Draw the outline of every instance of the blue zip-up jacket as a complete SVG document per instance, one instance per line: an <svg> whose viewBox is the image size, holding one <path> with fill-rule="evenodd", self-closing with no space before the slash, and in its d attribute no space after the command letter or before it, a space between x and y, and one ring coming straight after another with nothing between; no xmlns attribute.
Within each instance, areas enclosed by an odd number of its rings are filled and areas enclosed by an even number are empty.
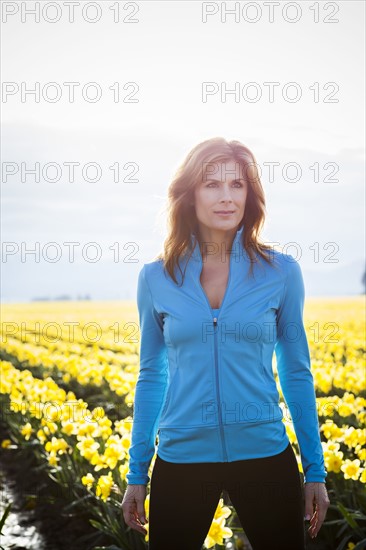
<svg viewBox="0 0 366 550"><path fill-rule="evenodd" d="M267 264L257 253L254 265L254 277L247 277L251 261L242 243L243 224L236 233L231 250L227 288L220 309L212 309L200 281L203 262L199 244L192 232L191 239L192 255L188 262L179 258L182 271L186 268L183 286L178 286L163 269L162 259L145 263L139 273L137 291L140 331L140 369L135 391L133 422L129 455L129 470L126 477L128 484L147 484L150 480L148 470L155 451L164 460L172 462L225 462L270 456L282 452L290 442L283 422L293 422L300 450L305 482L324 482L327 475L320 438L314 383L310 367L309 347L303 323L304 286L301 268L292 256L275 250L270 251L277 268ZM280 385L288 408L283 411L279 404L279 396L272 368L272 358L275 350Z"/></svg>

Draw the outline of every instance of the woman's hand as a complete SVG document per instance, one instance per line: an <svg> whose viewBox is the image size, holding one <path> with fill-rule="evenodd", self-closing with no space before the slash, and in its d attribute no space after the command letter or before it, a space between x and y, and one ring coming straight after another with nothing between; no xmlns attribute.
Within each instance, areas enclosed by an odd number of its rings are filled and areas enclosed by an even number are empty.
<svg viewBox="0 0 366 550"><path fill-rule="evenodd" d="M147 521L145 514L146 485L127 485L127 488L125 492L121 506L125 523L132 528L146 535L148 531L142 526L148 522Z"/></svg>
<svg viewBox="0 0 366 550"><path fill-rule="evenodd" d="M305 502L305 519L310 519L310 526L308 530L309 533L312 538L316 537L325 518L330 502L325 484L321 482L309 482L304 484Z"/></svg>

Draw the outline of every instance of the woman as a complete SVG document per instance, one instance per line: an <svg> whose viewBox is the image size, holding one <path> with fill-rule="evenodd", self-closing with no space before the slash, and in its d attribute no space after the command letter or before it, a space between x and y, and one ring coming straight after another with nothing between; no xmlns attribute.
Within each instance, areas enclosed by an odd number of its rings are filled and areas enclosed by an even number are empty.
<svg viewBox="0 0 366 550"><path fill-rule="evenodd" d="M305 548L304 519L310 520L309 535L315 537L324 520L329 503L325 482L326 475L320 438L308 344L303 324L304 287L300 266L291 255L274 250L259 241L258 235L264 221L265 199L254 156L241 142L214 138L199 144L188 154L169 187L168 219L170 232L165 242L164 253L143 266L139 274L137 296L141 332L139 377L136 385L127 487L122 504L124 520L132 528L144 533L146 486L151 480L149 510L149 549L200 550L209 530L222 490L226 491L254 550L282 549L301 550ZM275 350L280 386L289 410L299 444L305 481L303 486L295 455L286 431L272 367L272 357ZM155 451L157 455L150 480L148 470Z"/></svg>

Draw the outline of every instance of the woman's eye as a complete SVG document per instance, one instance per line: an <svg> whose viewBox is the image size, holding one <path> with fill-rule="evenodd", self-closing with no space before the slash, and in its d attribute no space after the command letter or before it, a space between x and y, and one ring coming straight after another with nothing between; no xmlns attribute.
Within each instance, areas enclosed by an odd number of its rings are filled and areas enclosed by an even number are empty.
<svg viewBox="0 0 366 550"><path fill-rule="evenodd" d="M233 184L234 186L243 187L243 183L242 182L237 180L238 181L234 181ZM207 187L215 186L218 184L215 182L211 182L207 184Z"/></svg>

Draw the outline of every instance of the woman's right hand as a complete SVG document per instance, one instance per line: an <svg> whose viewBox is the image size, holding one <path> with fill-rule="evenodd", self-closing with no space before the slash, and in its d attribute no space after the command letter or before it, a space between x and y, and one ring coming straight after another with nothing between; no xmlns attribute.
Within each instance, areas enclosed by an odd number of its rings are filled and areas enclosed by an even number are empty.
<svg viewBox="0 0 366 550"><path fill-rule="evenodd" d="M125 523L132 528L146 535L148 531L142 526L147 523L145 512L146 485L128 485L124 495L121 506Z"/></svg>

